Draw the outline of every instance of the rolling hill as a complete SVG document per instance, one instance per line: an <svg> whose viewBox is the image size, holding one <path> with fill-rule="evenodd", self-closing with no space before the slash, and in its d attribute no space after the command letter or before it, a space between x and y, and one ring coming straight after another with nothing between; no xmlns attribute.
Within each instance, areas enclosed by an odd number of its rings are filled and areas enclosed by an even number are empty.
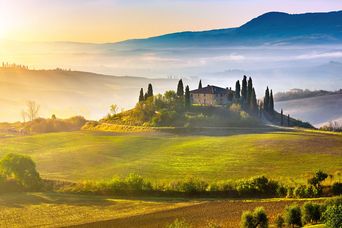
<svg viewBox="0 0 342 228"><path fill-rule="evenodd" d="M63 118L78 115L83 115L89 119L98 119L104 117L109 110L110 104L116 104L121 108L130 108L134 106L138 98L140 88L147 88L148 82L159 86L155 88L156 92L163 91L171 85L176 85L176 80L168 79L149 79L140 77L118 77L98 74L85 72L61 70L33 70L9 68L0 68L0 107L0 122L7 121L12 122L22 120L20 112L24 109L28 100L32 100L36 102L41 106L40 115L43 117L49 117L53 114L60 118Z"/></svg>
<svg viewBox="0 0 342 228"><path fill-rule="evenodd" d="M259 175L263 175L287 182L294 180L298 182L304 182L315 170L320 169L333 174L342 169L341 158L342 137L340 135L320 134L309 132L280 132L276 129L268 132L236 131L231 135L227 134L219 136L211 135L187 135L152 133L127 134L90 131L39 134L30 136L8 137L0 137L0 157L9 152L21 153L31 156L36 163L39 171L44 178L72 181L91 180L99 180L136 173L150 180L160 182L167 181L182 180L187 177L194 177L209 181L234 180Z"/></svg>
<svg viewBox="0 0 342 228"><path fill-rule="evenodd" d="M342 42L342 11L336 11L338 12L320 13L290 14L279 12L269 12L258 17L237 28L220 29L208 31L194 32L183 32L163 35L146 39L142 39L130 40L119 43L121 46L132 45L142 47L158 47L162 46L166 47L179 46L197 46L204 45L221 46L244 45L282 44L330 44Z"/></svg>

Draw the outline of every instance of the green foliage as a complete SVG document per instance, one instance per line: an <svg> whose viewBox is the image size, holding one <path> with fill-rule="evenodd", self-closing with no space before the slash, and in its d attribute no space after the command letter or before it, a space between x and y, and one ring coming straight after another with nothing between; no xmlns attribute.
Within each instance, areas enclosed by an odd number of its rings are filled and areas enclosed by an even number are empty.
<svg viewBox="0 0 342 228"><path fill-rule="evenodd" d="M258 207L254 209L253 214L254 217L256 222L256 227L263 228L267 228L268 226L268 218L266 213L263 207Z"/></svg>
<svg viewBox="0 0 342 228"><path fill-rule="evenodd" d="M332 187L332 191L334 195L341 195L342 193L342 183L338 182L334 182L336 183L333 183Z"/></svg>
<svg viewBox="0 0 342 228"><path fill-rule="evenodd" d="M202 89L202 83L200 79L198 89Z"/></svg>
<svg viewBox="0 0 342 228"><path fill-rule="evenodd" d="M315 173L314 177L310 178L308 181L308 183L319 188L321 187L321 182L325 180L328 176L328 174L320 170L319 170Z"/></svg>
<svg viewBox="0 0 342 228"><path fill-rule="evenodd" d="M265 90L264 105L264 110L267 112L269 112L270 108L269 106L270 100L269 88L267 86L266 92Z"/></svg>
<svg viewBox="0 0 342 228"><path fill-rule="evenodd" d="M192 226L183 219L178 219L178 218L176 219L170 224L165 227L167 228L191 228Z"/></svg>
<svg viewBox="0 0 342 228"><path fill-rule="evenodd" d="M328 206L323 214L323 216L325 223L328 228L341 228L342 226L342 204L333 204Z"/></svg>
<svg viewBox="0 0 342 228"><path fill-rule="evenodd" d="M185 95L184 100L185 98L185 106L188 110L191 105L190 93L189 86L186 86Z"/></svg>
<svg viewBox="0 0 342 228"><path fill-rule="evenodd" d="M244 211L241 217L241 227L244 228L258 228L256 227L263 228L267 228L268 226L268 218L266 213L263 207L256 207L253 212L249 211Z"/></svg>
<svg viewBox="0 0 342 228"><path fill-rule="evenodd" d="M142 87L139 94L139 102L141 102L145 100L143 89Z"/></svg>
<svg viewBox="0 0 342 228"><path fill-rule="evenodd" d="M252 212L250 211L244 211L241 217L241 228L255 228L256 226L255 227L256 222Z"/></svg>
<svg viewBox="0 0 342 228"><path fill-rule="evenodd" d="M321 218L321 214L320 205L315 203L310 202L306 202L302 207L302 220L303 224L313 223L317 223Z"/></svg>
<svg viewBox="0 0 342 228"><path fill-rule="evenodd" d="M235 90L235 97L238 101L240 98L240 92L241 88L239 80L236 81Z"/></svg>
<svg viewBox="0 0 342 228"><path fill-rule="evenodd" d="M178 83L177 90L177 96L182 97L184 96L184 87L182 79L180 79Z"/></svg>
<svg viewBox="0 0 342 228"><path fill-rule="evenodd" d="M309 198L318 197L320 195L320 191L315 186L311 185L298 185L298 186L294 188L293 195L293 197L302 198Z"/></svg>
<svg viewBox="0 0 342 228"><path fill-rule="evenodd" d="M279 213L275 219L275 223L277 228L282 228L284 224L285 221L284 220L283 216L280 214Z"/></svg>
<svg viewBox="0 0 342 228"><path fill-rule="evenodd" d="M247 86L247 78L248 77L244 76L242 82L241 95L243 103L245 103L247 100L247 93L248 95Z"/></svg>
<svg viewBox="0 0 342 228"><path fill-rule="evenodd" d="M3 157L0 161L0 168L4 175L8 177L12 177L26 189L29 190L36 190L40 188L41 186L41 179L38 172L37 172L35 164L31 158L30 157L18 154L10 153Z"/></svg>
<svg viewBox="0 0 342 228"><path fill-rule="evenodd" d="M153 89L152 84L150 84L148 85L147 98L149 98L153 97Z"/></svg>
<svg viewBox="0 0 342 228"><path fill-rule="evenodd" d="M265 176L261 176L259 177L255 177L247 180L243 180L237 183L236 188L240 195L255 195L253 194L262 195L276 195L279 184L277 182L268 180Z"/></svg>
<svg viewBox="0 0 342 228"><path fill-rule="evenodd" d="M288 225L297 226L302 226L301 217L301 211L300 207L296 204L292 204L292 205L286 207L285 209L284 218L285 216L285 221Z"/></svg>

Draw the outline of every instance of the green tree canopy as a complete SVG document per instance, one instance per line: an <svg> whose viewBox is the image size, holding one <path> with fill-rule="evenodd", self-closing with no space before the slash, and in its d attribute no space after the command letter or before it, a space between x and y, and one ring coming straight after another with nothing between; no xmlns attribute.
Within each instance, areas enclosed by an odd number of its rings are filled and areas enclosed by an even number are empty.
<svg viewBox="0 0 342 228"><path fill-rule="evenodd" d="M30 157L23 155L12 153L6 155L1 159L0 164L1 171L8 177L11 177L18 181L21 185L27 189L32 190L37 189L39 188L41 183L41 179L39 174L36 169L36 165Z"/></svg>

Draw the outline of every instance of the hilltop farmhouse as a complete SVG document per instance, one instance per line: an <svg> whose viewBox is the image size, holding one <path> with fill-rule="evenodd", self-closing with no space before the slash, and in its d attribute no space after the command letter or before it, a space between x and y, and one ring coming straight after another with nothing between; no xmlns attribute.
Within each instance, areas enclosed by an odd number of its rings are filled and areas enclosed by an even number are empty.
<svg viewBox="0 0 342 228"><path fill-rule="evenodd" d="M233 101L234 95L234 91L229 88L223 88L211 85L208 85L205 87L190 91L190 93L191 103L196 105L225 105L229 104Z"/></svg>

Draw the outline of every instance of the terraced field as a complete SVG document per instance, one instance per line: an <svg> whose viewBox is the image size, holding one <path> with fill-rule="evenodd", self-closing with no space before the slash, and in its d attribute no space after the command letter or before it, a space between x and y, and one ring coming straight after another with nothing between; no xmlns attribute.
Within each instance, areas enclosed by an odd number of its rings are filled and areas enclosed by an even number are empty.
<svg viewBox="0 0 342 228"><path fill-rule="evenodd" d="M80 132L54 133L29 136L7 137L0 138L0 156L10 152L16 152L30 155L37 164L38 169L44 178L78 181L88 179L99 179L110 178L114 176L124 176L130 173L137 173L148 179L161 182L184 178L188 176L197 177L207 181L244 178L257 175L263 175L284 181L304 182L315 170L321 169L332 174L342 170L342 136L309 132L279 132L249 133L236 131L232 134L220 135L184 135L151 133L129 134L118 134L99 132L82 131Z"/></svg>

